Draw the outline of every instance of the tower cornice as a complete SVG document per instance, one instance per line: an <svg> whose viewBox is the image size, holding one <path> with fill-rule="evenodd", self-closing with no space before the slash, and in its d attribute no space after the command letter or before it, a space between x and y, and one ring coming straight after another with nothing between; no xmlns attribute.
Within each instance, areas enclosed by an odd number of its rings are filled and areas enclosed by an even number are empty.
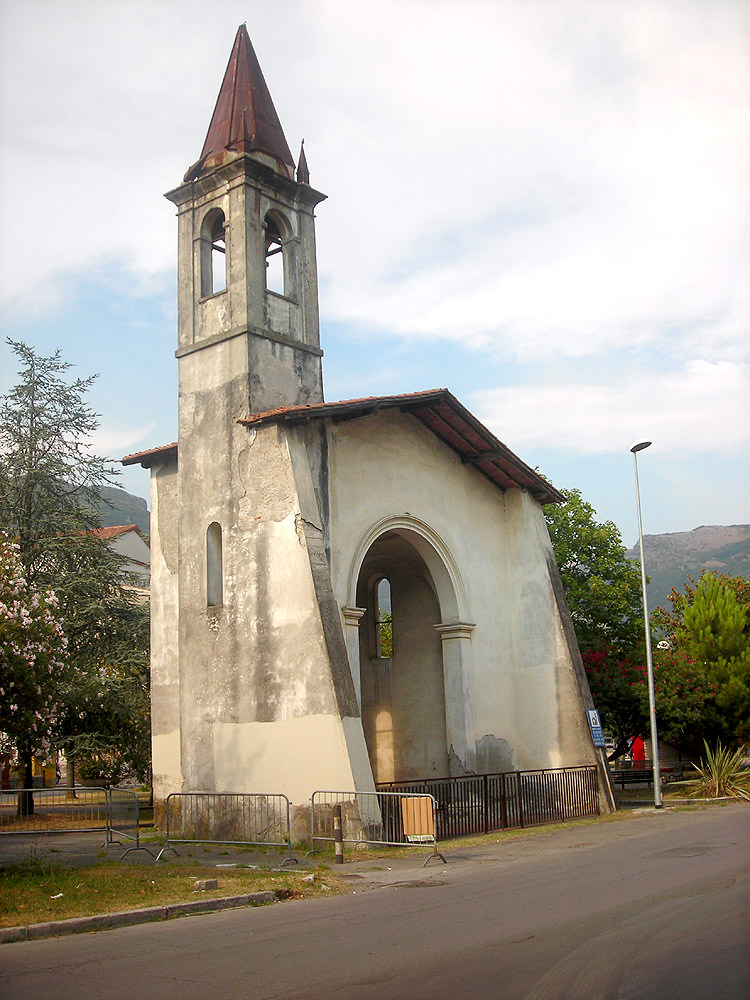
<svg viewBox="0 0 750 1000"><path fill-rule="evenodd" d="M239 180L255 182L260 186L269 187L287 198L290 203L310 210L327 198L325 194L304 183L300 183L282 176L250 154L241 154L226 162L205 171L198 177L184 183L164 194L166 198L178 207L189 204L215 193L218 187L235 183Z"/></svg>

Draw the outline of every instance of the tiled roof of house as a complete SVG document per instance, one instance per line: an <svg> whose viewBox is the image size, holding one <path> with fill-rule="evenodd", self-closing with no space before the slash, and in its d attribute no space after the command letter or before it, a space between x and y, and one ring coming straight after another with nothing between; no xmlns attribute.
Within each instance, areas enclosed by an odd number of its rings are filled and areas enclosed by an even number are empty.
<svg viewBox="0 0 750 1000"><path fill-rule="evenodd" d="M121 459L121 464L127 466L139 464L144 468L150 468L155 464L160 464L168 460L177 458L178 450L178 443L174 442L170 444L128 455Z"/></svg>
<svg viewBox="0 0 750 1000"><path fill-rule="evenodd" d="M136 524L111 526L94 529L91 533L97 537L104 541L109 541L124 534L134 531L140 536L143 537L142 533Z"/></svg>

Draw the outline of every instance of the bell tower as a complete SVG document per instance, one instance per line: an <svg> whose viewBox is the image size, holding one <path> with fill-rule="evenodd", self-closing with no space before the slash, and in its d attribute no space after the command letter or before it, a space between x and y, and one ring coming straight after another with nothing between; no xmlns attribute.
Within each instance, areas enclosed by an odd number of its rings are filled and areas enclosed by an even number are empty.
<svg viewBox="0 0 750 1000"><path fill-rule="evenodd" d="M181 403L210 385L227 389L229 414L234 419L282 406L323 401L314 222L314 207L326 197L312 188L303 148L297 171L245 25L239 26L200 158L187 172L182 185L165 195L178 208L178 351Z"/></svg>

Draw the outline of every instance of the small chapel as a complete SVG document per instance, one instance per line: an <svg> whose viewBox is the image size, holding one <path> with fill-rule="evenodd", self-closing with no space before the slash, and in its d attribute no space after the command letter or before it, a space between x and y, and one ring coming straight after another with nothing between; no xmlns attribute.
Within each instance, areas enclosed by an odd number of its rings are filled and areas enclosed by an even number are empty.
<svg viewBox="0 0 750 1000"><path fill-rule="evenodd" d="M371 791L386 782L563 766L598 765L603 788L607 769L592 740L586 710L593 707L546 526L543 506L564 501L562 495L506 447L446 389L328 402L323 393L314 210L326 197L312 186L303 147L295 164L244 24L237 33L200 156L168 198L178 209L178 441L122 460L151 470L151 679L154 800L178 791L279 792L300 805L317 789Z"/></svg>

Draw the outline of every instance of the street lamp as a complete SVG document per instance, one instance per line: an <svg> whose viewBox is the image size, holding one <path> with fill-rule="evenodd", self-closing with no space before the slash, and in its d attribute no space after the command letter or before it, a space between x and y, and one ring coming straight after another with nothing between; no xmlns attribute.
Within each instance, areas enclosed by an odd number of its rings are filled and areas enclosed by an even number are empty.
<svg viewBox="0 0 750 1000"><path fill-rule="evenodd" d="M651 738L654 792L654 804L657 809L662 808L662 801L655 701L654 678L650 628L647 598L647 582L644 557L643 538L637 459L637 453L652 445L649 440L636 444L629 450L633 453L638 522L643 604L646 647L648 688L650 716L650 734Z"/></svg>

